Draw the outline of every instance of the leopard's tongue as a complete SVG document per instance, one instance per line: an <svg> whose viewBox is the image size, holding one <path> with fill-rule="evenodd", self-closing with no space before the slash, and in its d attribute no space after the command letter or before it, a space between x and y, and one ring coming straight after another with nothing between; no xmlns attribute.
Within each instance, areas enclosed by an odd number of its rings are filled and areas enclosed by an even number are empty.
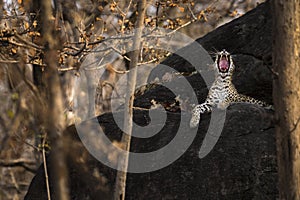
<svg viewBox="0 0 300 200"><path fill-rule="evenodd" d="M219 66L220 70L224 72L228 70L229 68L229 64L226 58L221 58L219 62Z"/></svg>

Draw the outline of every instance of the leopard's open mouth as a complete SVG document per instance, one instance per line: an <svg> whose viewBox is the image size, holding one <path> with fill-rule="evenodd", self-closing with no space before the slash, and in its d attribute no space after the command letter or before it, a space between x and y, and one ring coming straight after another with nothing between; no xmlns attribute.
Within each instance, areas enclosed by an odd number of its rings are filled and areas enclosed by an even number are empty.
<svg viewBox="0 0 300 200"><path fill-rule="evenodd" d="M218 67L219 71L224 73L228 72L230 66L230 62L229 55L223 54L221 54L218 59Z"/></svg>

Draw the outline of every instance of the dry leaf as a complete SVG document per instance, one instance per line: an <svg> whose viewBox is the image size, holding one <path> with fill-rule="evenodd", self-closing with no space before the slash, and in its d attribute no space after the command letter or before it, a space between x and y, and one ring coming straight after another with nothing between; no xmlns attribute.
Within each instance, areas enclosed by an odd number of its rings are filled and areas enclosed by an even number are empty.
<svg viewBox="0 0 300 200"><path fill-rule="evenodd" d="M38 27L37 26L37 20L34 20L32 25L33 25L34 28Z"/></svg>
<svg viewBox="0 0 300 200"><path fill-rule="evenodd" d="M15 54L17 53L17 49L13 48L12 47L11 51L14 55Z"/></svg>
<svg viewBox="0 0 300 200"><path fill-rule="evenodd" d="M30 23L26 22L24 24L25 29L28 29L29 28L29 24Z"/></svg>
<svg viewBox="0 0 300 200"><path fill-rule="evenodd" d="M238 11L236 10L235 10L229 14L229 16L234 17L239 15Z"/></svg>
<svg viewBox="0 0 300 200"><path fill-rule="evenodd" d="M151 18L146 18L145 20L145 24L146 22L147 24L151 22Z"/></svg>
<svg viewBox="0 0 300 200"><path fill-rule="evenodd" d="M184 12L185 10L185 8L183 7L178 7L180 11L180 12Z"/></svg>

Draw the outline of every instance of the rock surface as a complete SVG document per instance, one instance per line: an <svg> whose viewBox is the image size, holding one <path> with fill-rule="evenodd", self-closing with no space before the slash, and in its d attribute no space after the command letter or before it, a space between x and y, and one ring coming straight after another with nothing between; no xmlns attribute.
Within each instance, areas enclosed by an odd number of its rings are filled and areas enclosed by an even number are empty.
<svg viewBox="0 0 300 200"><path fill-rule="evenodd" d="M202 159L198 158L198 153L208 128L211 118L211 114L204 114L201 119L197 134L191 145L180 158L168 166L159 170L147 173L129 173L127 183L127 199L254 199L274 199L278 198L277 181L276 150L275 133L273 123L273 112L256 106L245 104L231 105L227 110L223 131L216 145L210 153ZM197 41L208 51L215 49L220 50L224 48L235 55L236 71L234 77L234 82L239 92L272 103L272 74L268 67L271 63L271 17L270 6L267 2L241 17L213 31ZM67 160L69 169L69 177L71 188L70 194L73 200L94 199L109 199L112 195L116 171L102 164L89 154L78 137L75 127L71 126L66 130L65 134L69 139ZM180 123L183 127L183 133L188 138L192 130L188 128L189 111L176 109L172 112L168 112L166 124L158 134L148 139L133 138L131 151L138 152L148 152L159 149L168 144L176 135ZM165 105L175 103L174 95L164 88L160 87L155 87L140 95L135 102L135 106L142 107L149 107L152 99ZM32 182L25 199L32 200L37 199L41 200L46 199L45 180L42 166ZM112 114L100 115L97 119L111 140L120 141L122 131L115 125ZM178 56L174 55L163 62L181 72L191 72L195 69L191 64ZM207 88L199 73L187 78L197 93L200 102L206 98ZM137 123L146 125L149 121L148 111L144 110L135 110L134 119ZM153 71L149 78L150 81L157 77L161 79L166 71ZM51 180L51 155L49 155L48 162L50 177L50 183L56 180ZM189 45L180 51L189 51ZM116 116L123 116L120 111ZM156 109L158 113L163 111ZM155 124L151 125L155 129Z"/></svg>

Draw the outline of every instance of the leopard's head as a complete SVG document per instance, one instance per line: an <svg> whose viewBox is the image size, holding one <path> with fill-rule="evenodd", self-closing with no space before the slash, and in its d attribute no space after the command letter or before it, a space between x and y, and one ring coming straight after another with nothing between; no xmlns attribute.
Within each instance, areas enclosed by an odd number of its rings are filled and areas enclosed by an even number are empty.
<svg viewBox="0 0 300 200"><path fill-rule="evenodd" d="M227 52L224 48L223 50L219 52L216 54L215 65L217 69L218 73L219 74L223 77L228 75L232 74L232 73L234 69L234 65L232 59L232 58L229 52Z"/></svg>

